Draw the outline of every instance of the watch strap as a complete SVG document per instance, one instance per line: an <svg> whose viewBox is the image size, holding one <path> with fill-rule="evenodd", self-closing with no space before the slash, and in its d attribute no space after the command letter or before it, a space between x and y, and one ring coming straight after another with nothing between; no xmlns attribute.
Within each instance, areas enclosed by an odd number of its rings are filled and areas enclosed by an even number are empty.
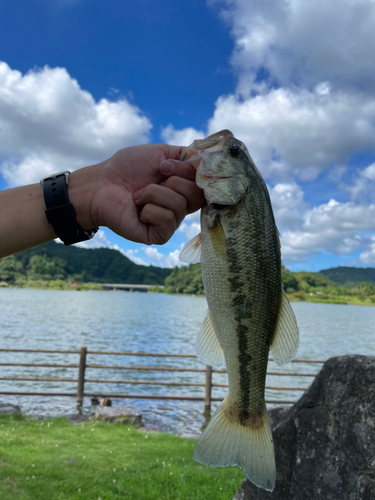
<svg viewBox="0 0 375 500"><path fill-rule="evenodd" d="M53 227L56 234L63 242L66 246L91 239L99 229L97 227L87 231L82 229L76 219L76 213L73 206L70 202L67 188L68 182L69 171L54 174L44 178L40 181L43 188L43 192L46 208L45 213L48 221Z"/></svg>

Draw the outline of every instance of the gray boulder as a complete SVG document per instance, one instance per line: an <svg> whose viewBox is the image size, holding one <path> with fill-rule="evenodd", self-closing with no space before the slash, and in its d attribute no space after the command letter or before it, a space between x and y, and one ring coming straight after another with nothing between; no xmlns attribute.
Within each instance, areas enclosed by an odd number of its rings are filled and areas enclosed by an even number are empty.
<svg viewBox="0 0 375 500"><path fill-rule="evenodd" d="M326 362L310 387L299 400L287 411L281 413L279 421L273 429L276 459L277 477L274 492L268 492L258 488L248 480L244 481L233 500L375 500L375 357L357 356L352 355L332 358Z"/></svg>
<svg viewBox="0 0 375 500"><path fill-rule="evenodd" d="M19 406L8 403L4 403L0 402L0 415L6 415L21 414L21 410Z"/></svg>
<svg viewBox="0 0 375 500"><path fill-rule="evenodd" d="M71 421L71 422L76 424L80 424L84 423L89 420L90 416L89 414L77 413L73 413L75 414L70 414L66 415L66 418Z"/></svg>
<svg viewBox="0 0 375 500"><path fill-rule="evenodd" d="M129 407L122 407L120 406L116 407L112 407L106 406L102 408L98 408L95 412L95 417L99 420L104 420L110 422L119 423L123 423L132 424L138 426L142 425L142 415L133 409Z"/></svg>
<svg viewBox="0 0 375 500"><path fill-rule="evenodd" d="M152 425L147 425L143 426L137 427L137 429L146 433L164 433L164 430L158 426Z"/></svg>

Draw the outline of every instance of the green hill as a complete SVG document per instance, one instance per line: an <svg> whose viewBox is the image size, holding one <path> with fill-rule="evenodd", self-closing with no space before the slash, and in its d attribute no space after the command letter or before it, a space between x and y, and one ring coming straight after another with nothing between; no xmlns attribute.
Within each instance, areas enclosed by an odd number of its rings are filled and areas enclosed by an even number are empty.
<svg viewBox="0 0 375 500"><path fill-rule="evenodd" d="M371 305L375 304L375 269L369 268L365 269L351 268L336 268L319 272L291 272L282 265L282 278L284 289L291 300L343 304L360 304ZM165 280L164 292L171 293L204 294L200 264L192 264L187 267L175 268Z"/></svg>
<svg viewBox="0 0 375 500"><path fill-rule="evenodd" d="M104 283L139 284L163 285L165 279L173 270L149 266L137 265L117 250L105 248L91 249L86 249L73 246L67 247L52 241L5 258L0 260L0 281L10 284L23 285L30 281L71 280L86 282Z"/></svg>
<svg viewBox="0 0 375 500"><path fill-rule="evenodd" d="M359 285L362 283L370 283L375 285L375 268L366 268L344 267L337 267L320 271L320 273L324 275L336 284L344 286L352 286Z"/></svg>

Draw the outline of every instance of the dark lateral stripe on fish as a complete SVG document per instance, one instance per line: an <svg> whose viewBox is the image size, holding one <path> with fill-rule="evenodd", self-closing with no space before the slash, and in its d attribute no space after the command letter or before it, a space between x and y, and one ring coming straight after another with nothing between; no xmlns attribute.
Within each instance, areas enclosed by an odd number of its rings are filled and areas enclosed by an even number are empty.
<svg viewBox="0 0 375 500"><path fill-rule="evenodd" d="M230 275L228 277L232 294L231 301L233 307L236 326L236 332L238 341L239 355L240 384L241 396L241 405L238 409L240 423L244 423L249 420L250 414L249 408L250 406L250 393L251 377L249 371L249 365L252 361L252 357L248 350L248 327L244 321L252 318L252 304L248 297L247 288L241 277L242 270L237 250L236 238L230 236L227 240L228 267Z"/></svg>
<svg viewBox="0 0 375 500"><path fill-rule="evenodd" d="M234 236L226 237L229 275L228 280L230 284L231 298L231 303L233 307L239 354L238 358L240 375L239 381L241 398L240 405L238 409L240 422L247 425L253 423L256 427L264 417L264 384L259 384L259 379L265 378L268 361L268 348L276 326L279 307L281 300L281 283L276 277L281 270L277 262L275 268L271 266L275 272L267 270L267 266L259 265L263 272L259 278L268 284L268 301L269 306L264 325L265 330L268 334L268 338L264 338L264 346L258 352L255 357L249 352L252 347L249 343L249 322L255 313L251 299L251 291L248 284L253 282L253 276L249 276L249 281L244 284L244 275L237 249L239 245ZM272 241L271 246L276 247L276 241Z"/></svg>

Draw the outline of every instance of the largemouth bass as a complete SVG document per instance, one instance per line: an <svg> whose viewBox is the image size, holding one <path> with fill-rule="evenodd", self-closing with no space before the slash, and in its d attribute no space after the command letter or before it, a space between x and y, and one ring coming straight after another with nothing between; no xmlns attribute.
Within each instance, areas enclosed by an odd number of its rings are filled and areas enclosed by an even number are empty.
<svg viewBox="0 0 375 500"><path fill-rule="evenodd" d="M281 258L279 237L267 188L245 145L234 137L230 131L224 130L201 140L194 141L180 157L197 169L196 184L203 189L207 203L201 211L201 233L192 239L181 252L180 260L191 263L200 262L208 309L196 342L196 354L203 362L216 368L226 366L228 373L229 392L204 431L194 452L194 459L203 464L218 467L237 464L255 485L270 491L274 489L276 473L272 436L265 403L265 384L269 350L277 363L284 364L292 359L298 348L298 329L293 311L283 290L281 276Z"/></svg>

